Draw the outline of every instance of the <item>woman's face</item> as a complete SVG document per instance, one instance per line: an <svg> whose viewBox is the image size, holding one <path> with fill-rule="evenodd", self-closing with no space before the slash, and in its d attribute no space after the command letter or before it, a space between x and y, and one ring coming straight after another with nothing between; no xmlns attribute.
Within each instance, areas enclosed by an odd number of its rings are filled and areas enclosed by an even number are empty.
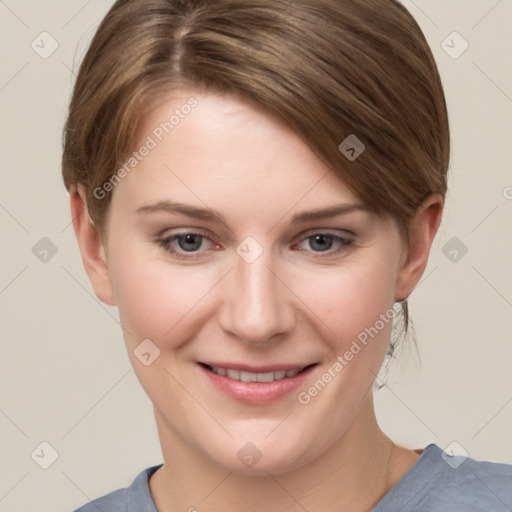
<svg viewBox="0 0 512 512"><path fill-rule="evenodd" d="M371 214L335 175L319 160L296 134L259 108L228 96L181 91L146 115L137 133L137 162L114 187L105 248L111 289L119 310L129 355L139 380L153 403L161 437L234 471L287 471L319 456L340 439L371 404L371 388L384 357L391 331L393 303L401 292L397 284L404 261L404 249L395 222ZM318 211L340 208L338 215L313 215Z"/></svg>

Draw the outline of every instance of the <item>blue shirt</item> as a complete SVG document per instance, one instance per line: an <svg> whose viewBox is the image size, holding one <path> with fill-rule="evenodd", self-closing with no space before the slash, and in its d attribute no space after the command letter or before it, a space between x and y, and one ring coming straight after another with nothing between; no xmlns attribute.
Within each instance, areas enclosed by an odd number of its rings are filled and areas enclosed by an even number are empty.
<svg viewBox="0 0 512 512"><path fill-rule="evenodd" d="M463 459L458 456L451 457L435 444L428 444L416 462L376 505L372 512L490 512L512 512L512 465L475 460L470 458ZM158 512L150 493L148 482L150 477L162 464L145 469L139 474L128 488L119 489L94 500L78 509L74 512Z"/></svg>

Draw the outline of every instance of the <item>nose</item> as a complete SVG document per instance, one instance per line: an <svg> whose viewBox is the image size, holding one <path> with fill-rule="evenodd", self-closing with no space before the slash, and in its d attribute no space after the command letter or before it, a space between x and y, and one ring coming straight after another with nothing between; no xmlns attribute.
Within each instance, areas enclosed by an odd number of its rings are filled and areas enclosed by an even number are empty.
<svg viewBox="0 0 512 512"><path fill-rule="evenodd" d="M234 255L234 266L222 282L222 303L218 316L222 329L242 342L249 344L266 346L274 343L292 330L296 320L295 309L293 305L293 294L289 288L289 284L279 274L279 269L275 262L270 250L265 250L253 261L247 260L237 254Z"/></svg>

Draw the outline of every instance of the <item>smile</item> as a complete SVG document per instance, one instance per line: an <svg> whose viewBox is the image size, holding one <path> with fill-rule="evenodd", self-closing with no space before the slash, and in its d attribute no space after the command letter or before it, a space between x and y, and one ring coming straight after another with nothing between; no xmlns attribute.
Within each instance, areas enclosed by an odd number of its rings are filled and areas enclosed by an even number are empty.
<svg viewBox="0 0 512 512"><path fill-rule="evenodd" d="M256 367L228 362L211 362L198 362L197 368L206 380L208 388L212 387L222 394L239 402L250 405L261 405L271 402L287 395L304 384L305 381L319 363L315 363L303 366L299 363L286 365L269 365Z"/></svg>
<svg viewBox="0 0 512 512"><path fill-rule="evenodd" d="M294 369L264 372L254 373L256 372L242 371L230 368L225 368L216 366L204 365L208 370L218 375L227 377L233 380L245 382L272 382L281 380L295 376L306 368L298 368Z"/></svg>

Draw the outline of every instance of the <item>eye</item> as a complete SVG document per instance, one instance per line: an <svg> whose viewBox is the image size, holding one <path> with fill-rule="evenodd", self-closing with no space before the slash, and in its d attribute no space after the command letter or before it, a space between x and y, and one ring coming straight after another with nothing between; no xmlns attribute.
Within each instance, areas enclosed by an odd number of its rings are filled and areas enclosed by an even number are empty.
<svg viewBox="0 0 512 512"><path fill-rule="evenodd" d="M326 233L322 233L318 232L307 236L303 240L299 245L303 245L305 241L312 248L314 253L327 253L327 255L333 255L345 251L354 241L337 235ZM337 248L333 250L329 250L336 244L338 244Z"/></svg>
<svg viewBox="0 0 512 512"><path fill-rule="evenodd" d="M200 257L205 251L203 242L218 247L209 237L203 234L195 232L184 232L186 233L175 234L157 240L158 245L175 257L185 259L192 259ZM310 247L316 255L316 257L329 256L336 255L346 250L349 246L353 244L353 240L336 235L321 232L317 232L303 238L301 242L295 245L301 246L309 242ZM335 244L338 248L331 250ZM303 248L301 250L308 250Z"/></svg>
<svg viewBox="0 0 512 512"><path fill-rule="evenodd" d="M202 245L202 241L211 241L208 237L202 234L193 232L186 232L188 233L176 234L157 240L157 243L165 250L174 256L179 258L190 259L197 257L191 255L198 252Z"/></svg>

